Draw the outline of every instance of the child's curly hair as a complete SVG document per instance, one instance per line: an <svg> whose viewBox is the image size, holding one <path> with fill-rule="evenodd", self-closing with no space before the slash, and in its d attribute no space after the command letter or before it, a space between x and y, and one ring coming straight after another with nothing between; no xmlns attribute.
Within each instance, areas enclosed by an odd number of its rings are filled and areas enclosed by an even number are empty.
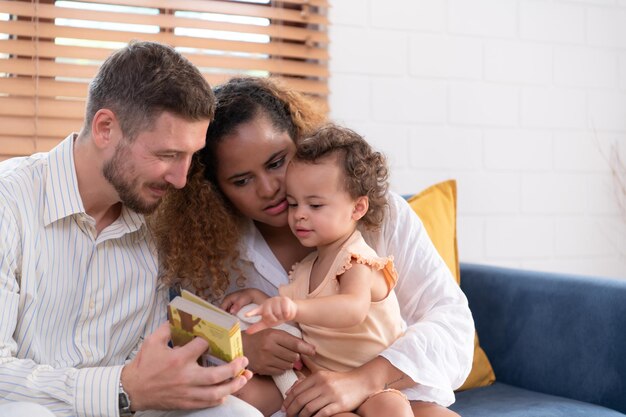
<svg viewBox="0 0 626 417"><path fill-rule="evenodd" d="M298 143L296 153L293 160L308 163L314 163L323 157L336 154L342 166L344 175L344 187L351 197L355 199L362 196L367 196L369 201L369 208L365 216L360 220L368 229L378 229L383 220L385 208L387 204L388 176L388 170L385 156L379 152L373 150L363 137L350 129L333 124L327 124L319 129L309 136Z"/></svg>

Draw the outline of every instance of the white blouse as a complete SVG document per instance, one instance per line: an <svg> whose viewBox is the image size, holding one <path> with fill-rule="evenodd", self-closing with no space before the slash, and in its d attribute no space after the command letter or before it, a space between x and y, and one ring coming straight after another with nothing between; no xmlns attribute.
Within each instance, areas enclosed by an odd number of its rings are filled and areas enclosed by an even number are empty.
<svg viewBox="0 0 626 417"><path fill-rule="evenodd" d="M402 197L393 193L389 193L389 207L382 228L376 232L361 230L366 241L381 256L393 255L399 279L395 288L403 317L407 325L406 333L380 355L385 358L397 368L413 379L417 385L402 391L411 399L437 403L446 407L454 402L454 390L463 383L470 371L473 357L474 324L465 296L456 283L450 271L433 245L421 221ZM239 265L245 277L245 287L257 288L269 295L277 295L279 286L288 283L288 276L255 226L250 222L241 242L241 261ZM240 288L233 282L228 293Z"/></svg>

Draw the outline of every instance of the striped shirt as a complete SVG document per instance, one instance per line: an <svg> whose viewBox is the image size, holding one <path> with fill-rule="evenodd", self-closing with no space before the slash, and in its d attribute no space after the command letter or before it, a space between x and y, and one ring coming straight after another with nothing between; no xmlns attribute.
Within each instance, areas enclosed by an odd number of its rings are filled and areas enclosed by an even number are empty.
<svg viewBox="0 0 626 417"><path fill-rule="evenodd" d="M0 404L10 401L29 401L44 405L58 416L118 416L118 385L122 365L136 354L140 341L165 320L167 289L157 282L157 261L155 244L149 233L143 216L123 207L119 218L97 235L94 219L86 214L79 192L73 155L74 135L70 135L53 150L23 158L14 158L0 163Z"/></svg>

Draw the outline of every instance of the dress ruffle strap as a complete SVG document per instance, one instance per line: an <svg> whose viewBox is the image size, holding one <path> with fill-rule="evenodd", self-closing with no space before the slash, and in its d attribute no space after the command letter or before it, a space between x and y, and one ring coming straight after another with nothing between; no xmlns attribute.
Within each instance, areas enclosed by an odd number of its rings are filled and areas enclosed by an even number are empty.
<svg viewBox="0 0 626 417"><path fill-rule="evenodd" d="M336 275L338 277L343 274L352 267L354 262L360 264L369 266L378 272L382 270L388 289L390 290L394 288L397 282L398 276L393 261L393 256L383 257L366 257L359 253L351 252L346 252L341 263L337 266Z"/></svg>

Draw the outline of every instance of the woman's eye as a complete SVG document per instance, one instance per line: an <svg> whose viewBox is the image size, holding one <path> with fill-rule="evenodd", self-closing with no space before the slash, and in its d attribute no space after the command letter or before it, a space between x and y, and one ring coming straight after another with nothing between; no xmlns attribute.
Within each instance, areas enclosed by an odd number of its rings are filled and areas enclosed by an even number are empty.
<svg viewBox="0 0 626 417"><path fill-rule="evenodd" d="M283 157L268 164L268 168L271 169L276 169L282 166L284 166L283 165L285 161L285 157L283 155Z"/></svg>
<svg viewBox="0 0 626 417"><path fill-rule="evenodd" d="M249 181L249 179L247 178L242 178L244 179L239 179L232 182L232 184L238 187L241 187L246 185Z"/></svg>

